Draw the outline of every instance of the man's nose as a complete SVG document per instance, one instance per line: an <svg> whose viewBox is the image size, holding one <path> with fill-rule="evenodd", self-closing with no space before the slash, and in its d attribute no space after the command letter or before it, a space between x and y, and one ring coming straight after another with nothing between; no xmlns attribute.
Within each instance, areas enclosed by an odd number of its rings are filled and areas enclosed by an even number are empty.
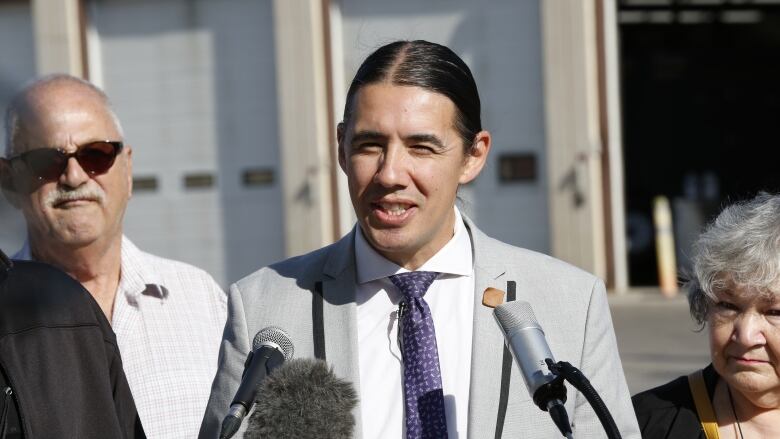
<svg viewBox="0 0 780 439"><path fill-rule="evenodd" d="M83 169L74 156L68 159L67 165L64 171L60 176L59 183L66 186L76 188L88 181L91 177Z"/></svg>
<svg viewBox="0 0 780 439"><path fill-rule="evenodd" d="M374 182L386 187L407 186L409 177L408 170L408 158L404 147L400 146L391 145L388 146L380 159L379 165L374 178Z"/></svg>

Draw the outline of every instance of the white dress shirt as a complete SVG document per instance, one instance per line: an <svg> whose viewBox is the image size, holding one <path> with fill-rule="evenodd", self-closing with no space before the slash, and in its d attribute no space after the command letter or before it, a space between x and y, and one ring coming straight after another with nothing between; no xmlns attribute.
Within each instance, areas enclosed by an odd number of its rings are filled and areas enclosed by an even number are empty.
<svg viewBox="0 0 780 439"><path fill-rule="evenodd" d="M357 326L359 351L360 399L364 438L403 438L405 431L403 388L403 366L397 339L397 310L402 294L389 280L387 276L408 271L380 255L367 243L358 226L355 236L355 249L357 269ZM443 273L431 285L424 297L431 310L435 328L440 364L449 438L466 437L471 361L474 296L474 280L471 241L458 209L454 208L456 218L453 238L417 270Z"/></svg>
<svg viewBox="0 0 780 439"><path fill-rule="evenodd" d="M184 263L162 258L140 251L130 240L123 236L121 247L121 275L115 300L111 325L116 334L124 369L145 433L150 439L191 438L197 437L210 392L211 383L216 373L218 352L226 317L227 297L213 278L204 271ZM13 258L31 260L30 247L26 242L24 247Z"/></svg>

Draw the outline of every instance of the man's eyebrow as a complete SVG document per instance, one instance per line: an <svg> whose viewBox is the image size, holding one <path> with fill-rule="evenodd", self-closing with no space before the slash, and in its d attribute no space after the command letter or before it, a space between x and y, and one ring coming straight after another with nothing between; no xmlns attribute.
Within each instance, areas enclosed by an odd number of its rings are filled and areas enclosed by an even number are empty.
<svg viewBox="0 0 780 439"><path fill-rule="evenodd" d="M362 141L369 140L379 140L388 138L387 136L379 132L375 131L367 130L363 130L365 131L360 131L356 133L352 136L351 143L354 144Z"/></svg>
<svg viewBox="0 0 780 439"><path fill-rule="evenodd" d="M431 134L413 134L406 137L404 141L415 143L422 143L431 144L438 149L444 149L445 147L444 143L435 135Z"/></svg>

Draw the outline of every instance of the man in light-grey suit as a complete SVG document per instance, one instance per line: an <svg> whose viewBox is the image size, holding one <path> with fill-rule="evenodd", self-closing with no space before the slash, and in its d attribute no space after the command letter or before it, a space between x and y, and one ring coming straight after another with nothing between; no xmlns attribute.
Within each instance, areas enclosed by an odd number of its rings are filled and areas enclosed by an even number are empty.
<svg viewBox="0 0 780 439"><path fill-rule="evenodd" d="M266 267L230 287L229 316L220 353L219 367L201 430L201 438L217 438L220 423L238 386L253 336L264 327L277 326L289 333L297 356L325 359L337 375L353 383L361 401L355 412L355 436L369 438L552 438L561 436L547 414L535 407L489 307L483 304L484 291L505 296L501 300L522 300L530 302L555 357L581 369L605 401L625 439L640 437L618 353L603 283L594 276L551 257L502 243L483 234L455 205L458 187L475 179L486 162L492 138L481 126L479 94L468 66L447 47L423 41L403 41L382 46L362 63L348 92L343 122L338 125L339 163L346 174L358 225L334 245ZM569 387L567 408L576 438L605 437L599 421L583 396Z"/></svg>

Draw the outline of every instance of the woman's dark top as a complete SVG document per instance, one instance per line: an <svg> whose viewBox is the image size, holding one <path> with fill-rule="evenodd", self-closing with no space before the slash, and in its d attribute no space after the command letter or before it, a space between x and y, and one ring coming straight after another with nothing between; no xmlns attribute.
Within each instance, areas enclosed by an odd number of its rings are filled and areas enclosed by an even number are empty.
<svg viewBox="0 0 780 439"><path fill-rule="evenodd" d="M687 376L682 376L666 384L640 393L634 396L632 400L643 439L702 439L706 438L699 419L689 385ZM703 372L704 379L710 401L712 401L716 384L719 378L711 363Z"/></svg>

